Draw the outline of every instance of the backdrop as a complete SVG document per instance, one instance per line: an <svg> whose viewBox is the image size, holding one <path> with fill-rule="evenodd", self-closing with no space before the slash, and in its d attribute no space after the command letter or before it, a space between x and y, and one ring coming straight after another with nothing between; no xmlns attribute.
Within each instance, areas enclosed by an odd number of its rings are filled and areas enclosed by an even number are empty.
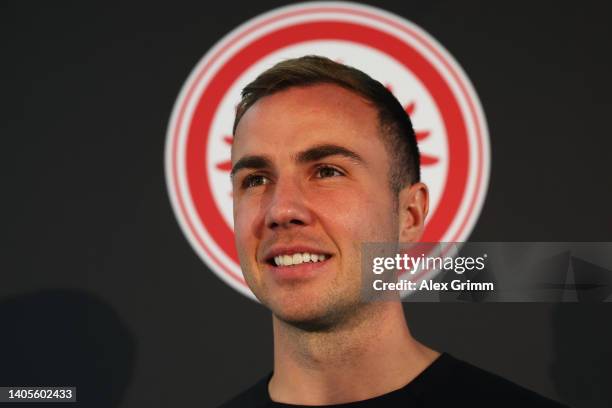
<svg viewBox="0 0 612 408"><path fill-rule="evenodd" d="M245 4L199 2L180 4L39 3L5 2L0 6L3 81L2 160L3 245L0 267L0 385L77 385L80 406L131 407L216 406L267 373L272 363L271 318L264 308L235 291L210 272L188 244L171 210L164 177L164 144L170 114L180 88L196 63L221 37L246 20L288 2L260 1ZM609 122L612 62L610 12L596 3L451 1L379 1L371 4L413 21L441 41L470 76L486 113L491 139L491 178L483 211L469 239L473 241L612 241L610 153L612 146ZM444 350L548 396L576 407L603 407L612 405L612 304L406 304L406 314L415 336L436 349Z"/></svg>

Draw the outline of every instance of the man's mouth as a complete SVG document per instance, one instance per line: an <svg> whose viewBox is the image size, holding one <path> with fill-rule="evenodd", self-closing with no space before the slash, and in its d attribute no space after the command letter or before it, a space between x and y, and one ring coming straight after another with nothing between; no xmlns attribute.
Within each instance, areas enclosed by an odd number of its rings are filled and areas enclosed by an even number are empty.
<svg viewBox="0 0 612 408"><path fill-rule="evenodd" d="M270 249L264 261L270 266L268 270L273 278L279 283L286 282L292 282L308 280L325 271L330 271L326 267L333 256L333 254L323 251L319 248L299 245L291 246L277 246Z"/></svg>
<svg viewBox="0 0 612 408"><path fill-rule="evenodd" d="M278 255L271 259L269 263L270 263L274 266L288 266L299 265L305 263L315 263L324 261L330 257L325 254L312 253L308 252L302 252L304 253L282 254Z"/></svg>

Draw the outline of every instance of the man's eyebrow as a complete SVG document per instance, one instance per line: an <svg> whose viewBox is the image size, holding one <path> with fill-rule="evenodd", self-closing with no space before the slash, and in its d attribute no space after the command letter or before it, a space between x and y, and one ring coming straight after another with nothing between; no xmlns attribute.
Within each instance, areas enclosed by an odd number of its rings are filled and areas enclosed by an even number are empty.
<svg viewBox="0 0 612 408"><path fill-rule="evenodd" d="M268 168L272 167L272 163L267 157L263 156L255 155L243 157L236 162L232 168L230 173L230 177L233 178L236 173L240 170L245 168L256 169Z"/></svg>
<svg viewBox="0 0 612 408"><path fill-rule="evenodd" d="M310 148L297 154L294 160L299 163L308 163L317 161L327 157L337 155L346 157L360 164L365 165L365 160L359 155L351 150L341 146L333 144L322 144ZM243 169L260 169L273 167L271 160L265 156L257 155L251 155L240 158L233 166L230 173L230 177L233 178L237 172Z"/></svg>
<svg viewBox="0 0 612 408"><path fill-rule="evenodd" d="M365 165L365 160L359 155L353 151L341 146L333 144L324 144L315 146L308 149L297 154L296 159L297 163L307 163L317 161L328 157L337 155L346 157L360 164Z"/></svg>

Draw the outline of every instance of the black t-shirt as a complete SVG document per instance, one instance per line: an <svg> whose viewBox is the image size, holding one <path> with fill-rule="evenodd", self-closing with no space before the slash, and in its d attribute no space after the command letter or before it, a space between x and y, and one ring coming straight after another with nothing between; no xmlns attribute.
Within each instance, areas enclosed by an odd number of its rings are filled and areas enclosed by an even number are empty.
<svg viewBox="0 0 612 408"><path fill-rule="evenodd" d="M360 401L326 406L326 407L349 408L399 407L502 407L542 407L559 408L561 405L500 377L444 353L407 385L399 389L377 397ZM219 408L293 408L302 406L275 402L271 400L268 391L268 383L272 374L270 374L250 388L224 404Z"/></svg>

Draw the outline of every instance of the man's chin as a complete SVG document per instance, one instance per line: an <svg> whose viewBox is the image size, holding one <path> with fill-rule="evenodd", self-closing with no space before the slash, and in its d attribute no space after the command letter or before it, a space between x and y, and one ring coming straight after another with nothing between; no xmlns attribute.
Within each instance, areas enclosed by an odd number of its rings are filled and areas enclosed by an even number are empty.
<svg viewBox="0 0 612 408"><path fill-rule="evenodd" d="M288 325L307 332L327 332L332 330L337 324L338 319L334 319L324 315L294 315L274 313L275 318Z"/></svg>
<svg viewBox="0 0 612 408"><path fill-rule="evenodd" d="M311 302L307 303L290 305L286 304L279 304L269 305L269 307L276 318L286 324L304 331L315 332L327 332L340 325L348 318L351 310L355 310L355 304L348 308L348 305L332 304L320 304L316 305Z"/></svg>
<svg viewBox="0 0 612 408"><path fill-rule="evenodd" d="M358 309L360 301L358 290L329 290L329 285L322 285L312 282L313 284L276 287L269 285L257 288L253 291L262 304L268 308L279 321L305 331L328 331L340 324Z"/></svg>

